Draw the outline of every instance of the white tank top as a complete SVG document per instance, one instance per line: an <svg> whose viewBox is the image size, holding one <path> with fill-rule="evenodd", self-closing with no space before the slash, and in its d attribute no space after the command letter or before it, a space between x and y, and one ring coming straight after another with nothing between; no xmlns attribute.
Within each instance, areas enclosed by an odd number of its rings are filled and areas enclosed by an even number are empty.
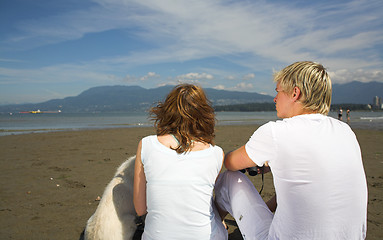
<svg viewBox="0 0 383 240"><path fill-rule="evenodd" d="M168 148L160 143L156 135L153 135L143 138L141 156L147 183L146 195L147 201L147 214L144 233L142 239L154 239L158 240L163 239L169 240L173 239L177 240L196 239L211 239L217 230L212 204L213 191L216 178L221 170L223 158L223 152L220 147L211 145L208 149L179 154L174 150Z"/></svg>

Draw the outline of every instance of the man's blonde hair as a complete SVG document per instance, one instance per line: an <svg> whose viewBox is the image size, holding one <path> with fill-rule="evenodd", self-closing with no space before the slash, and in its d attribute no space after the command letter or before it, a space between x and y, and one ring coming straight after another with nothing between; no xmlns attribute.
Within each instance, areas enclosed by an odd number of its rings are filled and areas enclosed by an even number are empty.
<svg viewBox="0 0 383 240"><path fill-rule="evenodd" d="M282 90L290 94L296 86L300 89L301 93L299 100L303 105L305 109L327 115L330 109L332 93L332 89L331 80L325 68L321 64L309 61L303 61L294 63L286 67L274 75L274 82L278 82Z"/></svg>

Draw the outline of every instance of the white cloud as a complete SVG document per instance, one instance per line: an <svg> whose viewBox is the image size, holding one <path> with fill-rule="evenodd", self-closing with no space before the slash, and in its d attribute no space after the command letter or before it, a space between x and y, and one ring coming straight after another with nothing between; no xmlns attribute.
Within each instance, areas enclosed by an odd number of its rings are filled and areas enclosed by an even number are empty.
<svg viewBox="0 0 383 240"><path fill-rule="evenodd" d="M132 83L137 82L138 80L138 78L134 76L127 74L122 80L123 82Z"/></svg>
<svg viewBox="0 0 383 240"><path fill-rule="evenodd" d="M141 77L140 79L141 81L145 81L152 78L158 78L161 76L159 75L154 72L148 72L147 75Z"/></svg>
<svg viewBox="0 0 383 240"><path fill-rule="evenodd" d="M361 69L353 70L343 69L338 70L333 72L329 72L331 78L333 83L337 83L340 84L355 81L365 82L376 81L380 81L380 83L383 79L383 70L365 70Z"/></svg>
<svg viewBox="0 0 383 240"><path fill-rule="evenodd" d="M160 75L154 72L148 72L146 75L138 77L133 75L128 74L123 77L122 80L124 82L131 83L135 83L148 81L153 79L160 78Z"/></svg>
<svg viewBox="0 0 383 240"><path fill-rule="evenodd" d="M255 74L254 73L251 73L244 75L242 79L245 80L250 80L255 78Z"/></svg>
<svg viewBox="0 0 383 240"><path fill-rule="evenodd" d="M181 75L180 75L176 77L176 79L181 80L210 80L214 79L214 76L210 74L206 73L189 73Z"/></svg>
<svg viewBox="0 0 383 240"><path fill-rule="evenodd" d="M254 87L252 83L248 83L243 82L239 83L233 88L231 89L238 91L248 91L253 89Z"/></svg>
<svg viewBox="0 0 383 240"><path fill-rule="evenodd" d="M280 2L276 3L263 1L250 2L246 1L182 1L176 2L168 0L159 1L153 0L144 1L140 0L121 1L117 0L96 0L97 5L90 6L86 9L67 12L59 15L23 22L20 27L24 32L20 39L29 39L37 38L42 42L48 43L78 39L89 33L98 33L110 30L121 29L129 29L131 34L139 37L148 42L160 42L160 48L137 52L119 59L131 59L132 63L137 56L141 56L140 64L176 60L184 61L214 56L229 56L233 54L249 53L250 57L255 56L276 61L283 64L290 63L295 60L322 59L330 58L342 52L345 60L351 58L357 59L365 57L363 50L371 48L382 43L383 30L379 27L373 31L368 26L381 26L382 22L381 13L383 6L379 1L354 1L334 4L330 8L326 2L313 3L307 7L294 8L292 4ZM382 64L381 59L377 59L377 65ZM335 19L338 24L333 24ZM199 13L197 18L195 12Z"/></svg>
<svg viewBox="0 0 383 240"><path fill-rule="evenodd" d="M162 83L157 84L157 86L172 85L182 84L184 83L195 84L203 86L207 84L209 82L215 78L212 74L204 73L197 73L191 72L193 73L188 73L176 76L177 77L168 77L167 80L160 82Z"/></svg>
<svg viewBox="0 0 383 240"><path fill-rule="evenodd" d="M237 84L233 87L226 87L225 85L221 84L217 85L214 87L212 88L219 90L239 91L249 91L253 90L254 86L252 83L248 83L242 82Z"/></svg>
<svg viewBox="0 0 383 240"><path fill-rule="evenodd" d="M226 89L224 85L218 85L212 88L215 88L213 89L221 90L225 90Z"/></svg>
<svg viewBox="0 0 383 240"><path fill-rule="evenodd" d="M109 31L122 32L126 35L140 42L141 47L116 55L110 54L78 63L78 59L60 60L67 63L35 68L27 67L1 68L0 84L32 82L36 83L67 82L84 82L96 85L122 82L145 84L153 86L157 84L174 84L181 81L200 83L222 89L228 86L238 85L228 89L246 90L259 89L264 92L275 87L259 86L272 78L268 76L261 79L260 75L272 74L272 68L280 69L293 62L303 60L311 60L319 62L329 69L334 83L343 83L351 81L383 81L382 75L383 63L382 58L383 26L383 3L379 0L361 1L357 0L336 2L311 1L298 6L298 2L280 1L276 2L259 0L249 1L214 1L196 0L192 1L152 0L94 0L86 7L51 15L38 16L14 23L18 28L13 32L6 35L10 38L0 39L0 50L18 49L18 57L23 49L32 49L38 46L61 47L60 42L76 43L76 40L84 40L87 34L101 35ZM142 77L134 71L138 69L152 68L155 64L167 65L171 69L177 69L177 74L186 73L176 76L167 75L165 70L160 73L168 78L165 82L156 72L149 72ZM21 63L25 60L14 60L4 55L0 60L6 64ZM258 80L252 84L237 82L254 79ZM218 59L215 65L204 65ZM203 59L204 63L196 62Z"/></svg>
<svg viewBox="0 0 383 240"><path fill-rule="evenodd" d="M159 75L154 72L148 72L147 76L150 77L159 77Z"/></svg>

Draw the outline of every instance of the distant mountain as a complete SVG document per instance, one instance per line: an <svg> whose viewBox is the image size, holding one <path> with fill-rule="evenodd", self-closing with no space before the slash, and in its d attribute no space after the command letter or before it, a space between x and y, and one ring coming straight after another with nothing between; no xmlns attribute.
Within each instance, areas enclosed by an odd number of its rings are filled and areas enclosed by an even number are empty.
<svg viewBox="0 0 383 240"><path fill-rule="evenodd" d="M366 83L358 82L354 81L349 83L343 84L333 84L332 104L337 104L351 103L356 104L372 104L374 96L383 97L383 82L370 82Z"/></svg>
<svg viewBox="0 0 383 240"><path fill-rule="evenodd" d="M37 110L45 111L60 110L63 112L111 112L134 111L143 111L148 109L158 101L162 101L174 86L167 86L151 89L147 89L137 86L102 86L89 89L74 97L69 97L62 99L55 99L40 103L34 104L10 105L4 106L0 106L0 112L13 112ZM273 102L273 97L256 93L242 92L219 90L208 88L204 88L205 92L214 105L225 105L258 102Z"/></svg>
<svg viewBox="0 0 383 240"><path fill-rule="evenodd" d="M147 89L137 86L101 86L88 89L77 96L60 99L55 99L40 103L32 104L8 105L0 106L0 112L13 112L39 110L46 111L60 110L64 112L111 112L134 111L144 111L149 109L155 103L164 99L173 86L167 86L151 89ZM345 84L333 84L333 93L332 104L339 104L350 103L355 104L371 104L374 96L383 97L383 83L379 82L371 82L367 83L357 82L353 82ZM212 102L214 106L233 105L248 103L272 103L273 99L272 96L255 93L220 90L205 88L205 91L208 97Z"/></svg>

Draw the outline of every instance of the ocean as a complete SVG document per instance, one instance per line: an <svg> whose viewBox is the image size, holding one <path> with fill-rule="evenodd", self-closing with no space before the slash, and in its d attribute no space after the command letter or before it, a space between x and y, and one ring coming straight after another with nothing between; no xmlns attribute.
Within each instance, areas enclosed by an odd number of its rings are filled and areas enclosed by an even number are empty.
<svg viewBox="0 0 383 240"><path fill-rule="evenodd" d="M129 127L146 127L154 125L149 119L147 113L143 112L138 113L134 113L40 113L36 114L28 113L0 114L0 136L16 134L21 134L45 132L92 129L97 129ZM277 120L276 111L272 112L218 112L216 116L219 125L236 125L259 124L263 124L269 121ZM352 128L374 129L383 130L383 112L351 112L351 118L349 123ZM330 112L329 116L337 118L337 112ZM343 113L343 121L346 121L346 117Z"/></svg>

